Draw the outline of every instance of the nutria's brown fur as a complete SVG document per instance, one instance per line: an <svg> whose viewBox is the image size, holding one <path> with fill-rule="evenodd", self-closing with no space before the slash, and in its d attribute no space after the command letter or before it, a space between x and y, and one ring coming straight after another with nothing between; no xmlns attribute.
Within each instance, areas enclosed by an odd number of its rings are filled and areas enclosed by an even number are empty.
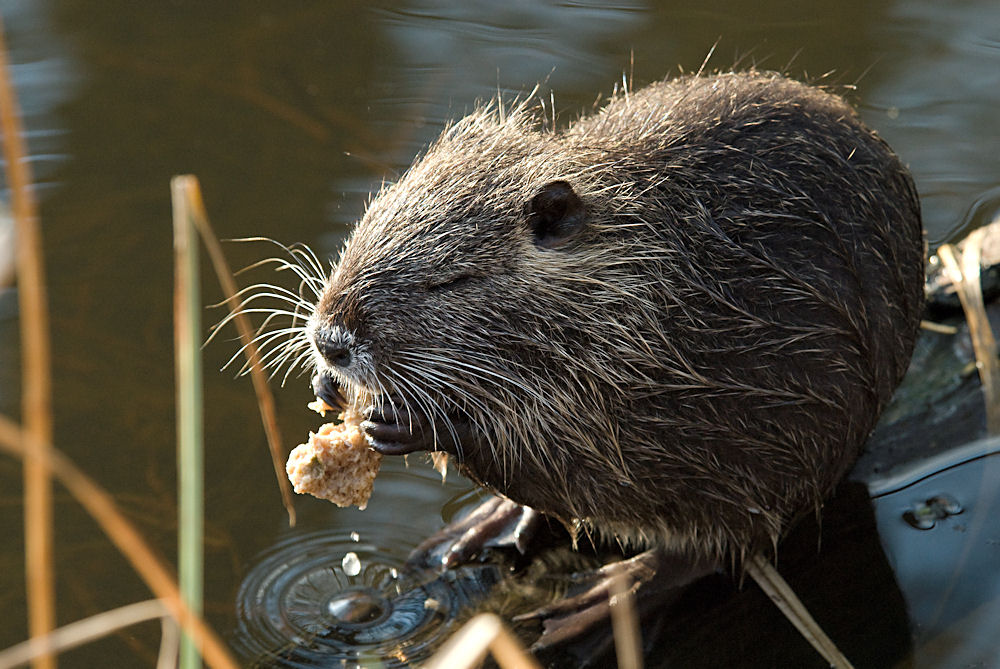
<svg viewBox="0 0 1000 669"><path fill-rule="evenodd" d="M617 96L601 111L558 131L543 130L526 104L507 111L491 104L451 126L399 181L378 193L348 243L309 323L319 370L342 383L355 401L397 405L387 418L404 440L414 425L429 425L438 445L454 452L467 475L525 505L624 541L682 548L713 557L733 556L775 541L796 516L813 510L849 468L908 365L923 301L923 243L918 201L912 181L898 159L840 98L772 73L683 77ZM375 446L390 453L416 448L384 443ZM400 421L399 403L412 413Z"/></svg>

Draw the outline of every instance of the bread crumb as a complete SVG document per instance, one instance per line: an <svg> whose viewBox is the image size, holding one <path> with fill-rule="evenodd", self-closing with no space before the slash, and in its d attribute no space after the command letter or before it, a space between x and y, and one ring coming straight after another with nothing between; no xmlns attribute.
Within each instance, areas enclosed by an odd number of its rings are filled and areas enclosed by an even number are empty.
<svg viewBox="0 0 1000 669"><path fill-rule="evenodd" d="M339 424L328 423L321 426L317 433L310 433L309 441L296 447L290 454L286 466L286 473L296 493L307 494L331 501L341 507L356 505L362 510L366 508L383 455L371 449L359 426L362 418L357 410L348 407L341 415L343 422Z"/></svg>

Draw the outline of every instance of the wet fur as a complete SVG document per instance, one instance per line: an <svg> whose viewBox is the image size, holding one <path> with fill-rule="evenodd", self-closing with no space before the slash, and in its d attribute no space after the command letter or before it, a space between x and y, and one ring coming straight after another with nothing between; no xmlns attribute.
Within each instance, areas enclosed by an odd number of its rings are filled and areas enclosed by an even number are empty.
<svg viewBox="0 0 1000 669"><path fill-rule="evenodd" d="M430 418L440 434L465 421L477 436L454 449L465 474L512 499L620 541L669 546L715 557L733 557L776 540L796 516L815 510L849 468L908 365L922 307L923 250L919 206L912 181L898 159L840 98L772 73L681 77L613 98L604 109L559 131L542 130L539 118L526 102L508 110L489 104L449 127L403 177L377 194L348 242L305 327L271 358L308 358L346 386L355 403L397 398ZM558 249L540 248L531 237L525 206L547 183L567 181L585 204L584 230ZM349 369L334 368L306 351L303 336L335 323L351 333L357 354ZM302 272L318 287L313 269Z"/></svg>

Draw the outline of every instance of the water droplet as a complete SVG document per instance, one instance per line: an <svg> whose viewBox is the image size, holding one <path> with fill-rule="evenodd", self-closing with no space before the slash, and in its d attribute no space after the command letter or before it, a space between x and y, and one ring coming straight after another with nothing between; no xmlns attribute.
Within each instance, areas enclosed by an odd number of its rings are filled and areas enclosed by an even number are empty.
<svg viewBox="0 0 1000 669"><path fill-rule="evenodd" d="M342 561L342 567L345 573L350 576L357 576L361 570L361 563L356 553L352 552L348 552L344 557Z"/></svg>

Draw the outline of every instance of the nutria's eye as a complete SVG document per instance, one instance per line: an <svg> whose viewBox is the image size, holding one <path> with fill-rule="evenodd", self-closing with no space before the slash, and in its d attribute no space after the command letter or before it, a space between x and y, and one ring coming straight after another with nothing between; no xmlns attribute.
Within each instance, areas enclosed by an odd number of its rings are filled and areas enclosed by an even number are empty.
<svg viewBox="0 0 1000 669"><path fill-rule="evenodd" d="M535 195L525 207L530 228L534 237L535 244L543 248L552 249L562 246L582 230L585 224L585 206L568 182L560 180L547 183L539 193Z"/></svg>
<svg viewBox="0 0 1000 669"><path fill-rule="evenodd" d="M446 290L452 290L465 285L475 278L475 275L471 273L464 273L438 280L430 280L424 285L426 292L438 292Z"/></svg>

